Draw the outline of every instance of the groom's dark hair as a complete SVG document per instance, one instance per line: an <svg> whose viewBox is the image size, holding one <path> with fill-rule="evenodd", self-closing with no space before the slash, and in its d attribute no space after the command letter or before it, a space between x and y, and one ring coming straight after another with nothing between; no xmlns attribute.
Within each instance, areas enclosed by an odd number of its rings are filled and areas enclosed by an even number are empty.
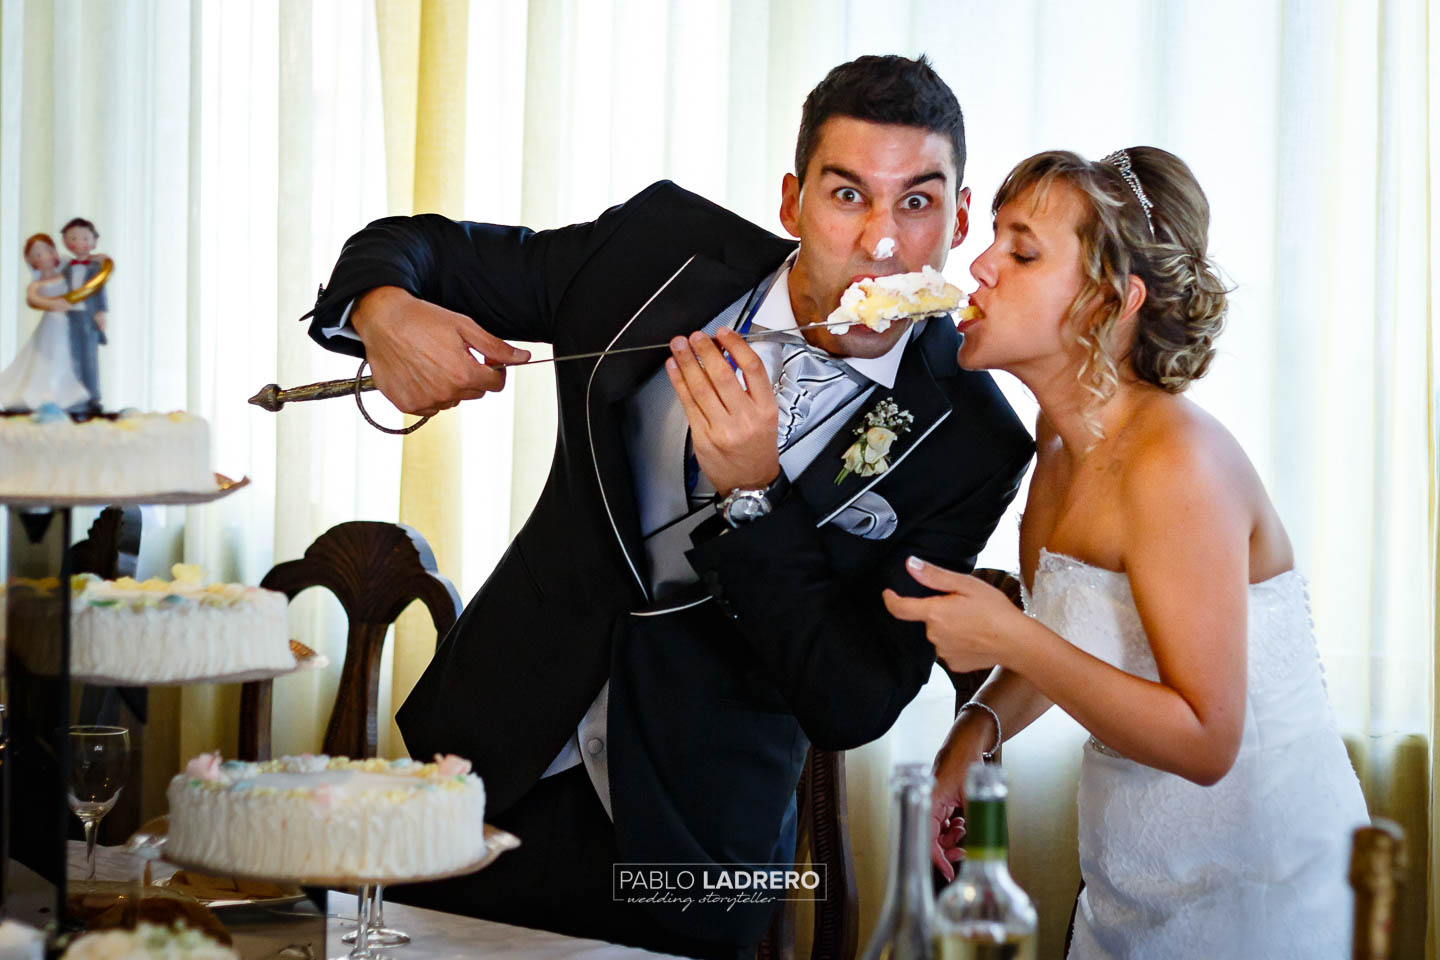
<svg viewBox="0 0 1440 960"><path fill-rule="evenodd" d="M83 227L89 230L94 237L98 239L99 235L93 223L86 219L79 217L75 217L65 224L61 231L62 236L72 228L77 227Z"/></svg>
<svg viewBox="0 0 1440 960"><path fill-rule="evenodd" d="M915 60L896 55L867 55L836 67L810 92L804 103L795 154L795 175L803 185L824 122L835 116L845 116L875 123L918 127L946 136L951 142L956 172L955 190L959 191L963 178L966 156L963 113L952 89L937 75L924 55Z"/></svg>

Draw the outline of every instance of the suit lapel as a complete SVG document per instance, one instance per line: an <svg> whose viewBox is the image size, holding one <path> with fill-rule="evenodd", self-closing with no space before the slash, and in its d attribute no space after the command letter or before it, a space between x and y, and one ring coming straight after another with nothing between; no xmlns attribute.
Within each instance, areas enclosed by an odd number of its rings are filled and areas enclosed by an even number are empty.
<svg viewBox="0 0 1440 960"><path fill-rule="evenodd" d="M944 318L934 318L906 350L901 362L893 389L877 388L797 479L796 484L819 518L817 527L829 522L862 494L902 467L906 460L952 412L951 404L936 379L953 375L958 369L955 357L959 342L954 326ZM900 411L908 411L914 418L911 428L896 439L888 455L889 468L885 473L863 477L851 472L840 484L835 481L842 470L844 451L859 438L855 430L862 425L865 415L886 399L892 399Z"/></svg>
<svg viewBox="0 0 1440 960"><path fill-rule="evenodd" d="M654 374L669 353L662 349L608 355L595 360L589 373L586 392L587 434L604 506L631 573L642 596L650 601L632 474L619 426L620 402ZM699 254L691 257L642 303L641 307L623 324L606 349L666 343L670 338L697 330L751 288L780 263L791 245L776 245L777 254L769 267L736 267Z"/></svg>

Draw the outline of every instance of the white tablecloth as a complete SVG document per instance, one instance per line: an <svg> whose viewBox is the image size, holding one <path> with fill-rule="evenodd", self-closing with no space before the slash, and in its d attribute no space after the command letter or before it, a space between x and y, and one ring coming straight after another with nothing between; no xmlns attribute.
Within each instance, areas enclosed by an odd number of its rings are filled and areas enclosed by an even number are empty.
<svg viewBox="0 0 1440 960"><path fill-rule="evenodd" d="M662 956L648 951L476 919L399 904L384 905L385 926L411 934L410 945L383 950L386 960L447 960L480 956L508 958L578 958L582 960L637 960ZM332 892L329 900L331 914L353 916L356 909L356 897ZM343 933L354 928L354 923L331 919L327 931L327 944L331 958L338 956L335 947Z"/></svg>
<svg viewBox="0 0 1440 960"><path fill-rule="evenodd" d="M407 932L412 938L408 945L376 951L384 960L446 960L482 956L521 960L563 958L586 960L651 960L662 955L643 950L397 904L384 905L385 926ZM239 923L239 913L231 929L237 951L247 960L272 957L289 945L283 925ZM328 958L344 958L351 947L341 943L340 937L355 926L356 898L351 893L330 892L325 942ZM127 880L138 875L142 862L117 848L97 848L97 880ZM84 877L84 843L72 840L68 851L70 877ZM160 860L152 864L152 881L163 880L176 869ZM40 878L12 862L12 885L17 879L15 868L34 882ZM228 925L226 909L216 913Z"/></svg>

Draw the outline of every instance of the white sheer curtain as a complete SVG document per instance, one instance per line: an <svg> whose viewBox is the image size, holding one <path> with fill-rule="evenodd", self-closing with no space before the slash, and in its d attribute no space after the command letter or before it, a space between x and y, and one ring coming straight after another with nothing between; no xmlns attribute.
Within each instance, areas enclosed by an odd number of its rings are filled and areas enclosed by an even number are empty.
<svg viewBox="0 0 1440 960"><path fill-rule="evenodd" d="M589 218L658 177L669 177L776 231L780 176L789 169L802 98L832 65L863 53L928 53L967 111L973 234L950 259L949 277L968 287L967 265L989 241L988 202L1006 169L1030 152L1064 146L1095 157L1124 144L1156 143L1188 159L1213 203L1212 252L1236 283L1230 325L1212 373L1192 394L1238 436L1276 500L1308 577L1330 690L1377 809L1403 819L1421 865L1429 848L1424 793L1407 792L1405 769L1426 770L1432 722L1434 535L1425 526L1435 390L1425 344L1433 344L1434 206L1436 82L1428 58L1436 20L1422 0L1018 0L1012 3L856 0L470 0L464 217L547 227ZM0 1L0 290L0 364L12 356L38 316L23 306L22 237L80 214L94 219L118 266L111 288L113 336L101 359L109 404L189 409L212 419L221 469L252 476L252 487L219 505L151 516L145 564L158 570L182 554L221 575L252 581L341 519L396 517L400 443L366 428L343 401L289 408L279 418L243 404L258 386L352 375L354 365L312 346L294 319L309 306L346 234L387 209L374 5L363 0ZM544 368L516 371L508 392L465 407L462 596L476 590L535 500L553 451L553 384ZM1073 830L1078 728L1053 716L1008 747L1016 870L1041 902L1047 955L1056 954L1075 881ZM893 761L928 757L948 724L950 692L942 680L927 688L888 738L850 755L850 813L862 886L862 932L878 908L887 851L886 776ZM156 696L186 721L156 735L174 756L215 745L234 721L232 697L191 690ZM276 691L289 725L277 728L277 750L314 749L335 684L334 673L287 680ZM320 594L296 606L294 629L339 659L337 612ZM1014 517L1003 521L981 564L1014 568ZM1423 872L1411 880L1412 917L1427 910ZM1001 377L1022 417L1033 417L1033 402Z"/></svg>

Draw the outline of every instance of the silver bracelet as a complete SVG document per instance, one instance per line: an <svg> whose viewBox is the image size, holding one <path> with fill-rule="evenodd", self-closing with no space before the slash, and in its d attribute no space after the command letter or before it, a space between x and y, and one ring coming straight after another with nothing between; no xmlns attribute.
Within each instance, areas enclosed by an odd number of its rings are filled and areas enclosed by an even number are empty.
<svg viewBox="0 0 1440 960"><path fill-rule="evenodd" d="M999 749L1003 741L1002 727L998 715L995 710L988 705L977 700L971 699L962 705L957 712L957 716L966 709L972 707L980 709L989 714L996 726L996 736L994 744L990 750L982 752L981 756L983 761L987 763L994 762L995 754Z"/></svg>

